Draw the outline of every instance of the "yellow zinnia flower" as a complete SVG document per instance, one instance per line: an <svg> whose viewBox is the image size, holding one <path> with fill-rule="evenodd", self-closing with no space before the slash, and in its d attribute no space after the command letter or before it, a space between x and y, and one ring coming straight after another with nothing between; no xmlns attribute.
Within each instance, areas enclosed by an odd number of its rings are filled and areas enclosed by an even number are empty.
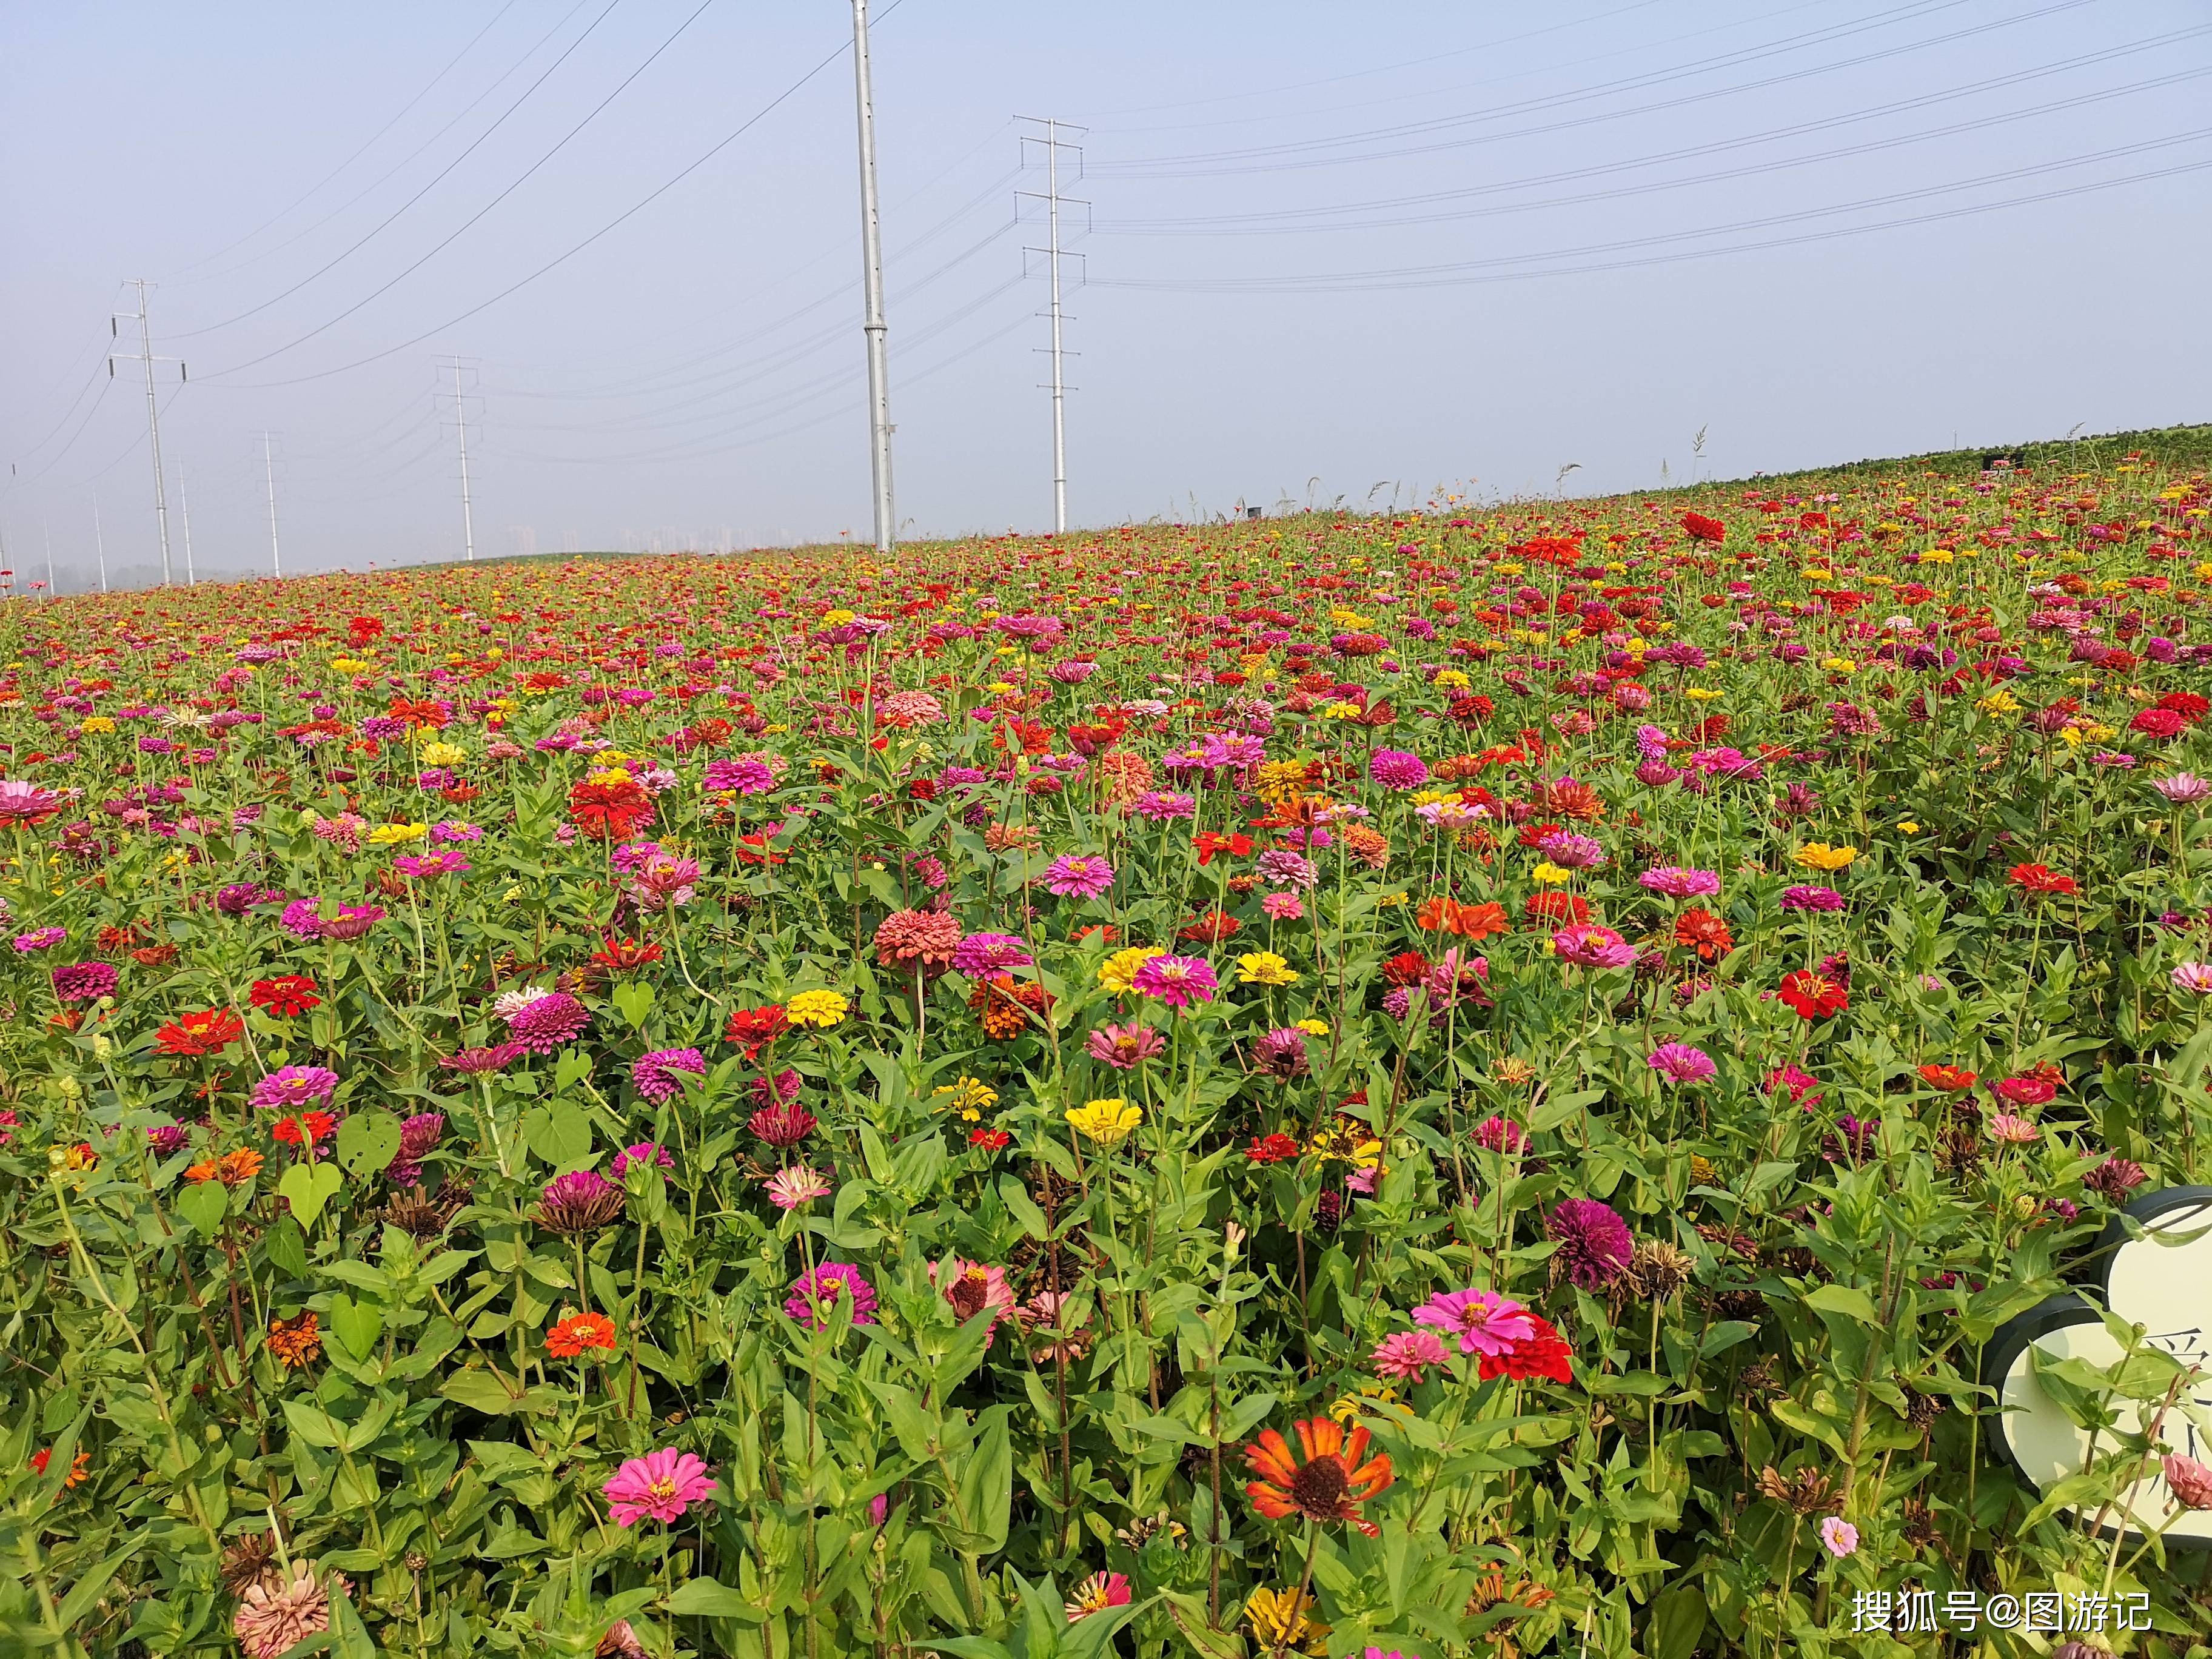
<svg viewBox="0 0 2212 1659"><path fill-rule="evenodd" d="M1540 861L1532 872L1533 878L1540 883L1558 884L1572 881L1572 872L1554 865L1547 860Z"/></svg>
<svg viewBox="0 0 2212 1659"><path fill-rule="evenodd" d="M1847 867L1856 859L1857 848L1850 846L1832 847L1824 842L1812 842L1796 849L1791 859L1802 867L1832 873Z"/></svg>
<svg viewBox="0 0 2212 1659"><path fill-rule="evenodd" d="M1144 1118L1142 1109L1119 1097L1091 1101L1082 1107L1068 1109L1065 1119L1085 1138L1107 1149L1116 1146L1139 1125Z"/></svg>
<svg viewBox="0 0 2212 1659"><path fill-rule="evenodd" d="M1300 1595L1291 1589L1275 1590L1264 1589L1254 1590L1246 1605L1243 1614L1253 1632L1257 1645L1270 1650L1282 1646L1313 1656L1326 1655L1329 1626L1307 1616L1317 1603L1312 1595Z"/></svg>
<svg viewBox="0 0 2212 1659"><path fill-rule="evenodd" d="M830 1029L842 1022L851 1006L847 998L836 992L825 989L811 989L796 994L785 1006L787 1017L794 1026Z"/></svg>
<svg viewBox="0 0 2212 1659"><path fill-rule="evenodd" d="M424 744L420 750L420 759L425 766L449 768L465 763L468 757L467 751L458 744L438 741Z"/></svg>
<svg viewBox="0 0 2212 1659"><path fill-rule="evenodd" d="M997 1091L980 1080L963 1075L954 1084L939 1086L933 1091L933 1098L942 1103L945 1110L956 1112L964 1121L979 1121L981 1112L997 1104L1000 1097Z"/></svg>
<svg viewBox="0 0 2212 1659"><path fill-rule="evenodd" d="M378 825L369 830L365 838L369 844L380 847L391 846L419 841L427 837L428 831L427 823L388 823Z"/></svg>
<svg viewBox="0 0 2212 1659"><path fill-rule="evenodd" d="M1134 975L1147 960L1167 953L1158 947L1133 946L1114 952L1101 963L1097 976L1101 984L1117 993L1130 992Z"/></svg>
<svg viewBox="0 0 2212 1659"><path fill-rule="evenodd" d="M1288 966L1286 960L1278 953L1262 951L1243 954L1237 958L1237 980L1242 983L1275 987L1289 986L1297 983L1300 975Z"/></svg>

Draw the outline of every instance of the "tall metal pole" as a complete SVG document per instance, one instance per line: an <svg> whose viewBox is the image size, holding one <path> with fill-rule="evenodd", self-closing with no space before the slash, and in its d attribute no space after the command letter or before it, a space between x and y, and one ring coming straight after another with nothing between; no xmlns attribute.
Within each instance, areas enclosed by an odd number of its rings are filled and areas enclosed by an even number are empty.
<svg viewBox="0 0 2212 1659"><path fill-rule="evenodd" d="M454 366L456 388L456 410L459 432L459 457L465 536L465 560L473 562L472 514L465 439L465 422L462 380L462 366L457 362Z"/></svg>
<svg viewBox="0 0 2212 1659"><path fill-rule="evenodd" d="M172 582L171 551L167 516L165 479L159 444L158 412L146 295L148 284L144 279L135 279L134 285L138 290L140 304L138 316L142 338L142 355L145 362L146 383L163 581L165 586Z"/></svg>
<svg viewBox="0 0 2212 1659"><path fill-rule="evenodd" d="M1049 267L1054 507L1054 534L1065 534L1066 525L1061 295L1060 258L1056 122L1048 118L1047 129Z"/></svg>
<svg viewBox="0 0 2212 1659"><path fill-rule="evenodd" d="M49 599L54 596L55 590L54 573L52 553L50 529L42 520L42 532L47 574L47 594Z"/></svg>
<svg viewBox="0 0 2212 1659"><path fill-rule="evenodd" d="M271 537L272 569L276 577L281 580L281 556L278 540L278 525L273 480L273 461L270 447L270 434L264 430L264 466L267 483L267 494Z"/></svg>
<svg viewBox="0 0 2212 1659"><path fill-rule="evenodd" d="M179 463L179 501L183 531L188 586L196 586L196 580L191 539L190 532L188 498L186 494L185 467Z"/></svg>
<svg viewBox="0 0 2212 1659"><path fill-rule="evenodd" d="M93 498L95 523L96 555L100 591L104 594L109 591L104 552L104 537L96 492Z"/></svg>
<svg viewBox="0 0 2212 1659"><path fill-rule="evenodd" d="M871 428L875 544L878 552L888 552L896 536L887 384L887 355L868 47L867 0L853 0L857 111L863 233L865 314Z"/></svg>

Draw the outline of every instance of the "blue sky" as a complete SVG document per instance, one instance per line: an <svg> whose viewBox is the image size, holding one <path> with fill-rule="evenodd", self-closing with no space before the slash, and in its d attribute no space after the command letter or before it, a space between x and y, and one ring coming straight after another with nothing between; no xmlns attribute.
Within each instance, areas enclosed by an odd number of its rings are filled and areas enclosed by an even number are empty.
<svg viewBox="0 0 2212 1659"><path fill-rule="evenodd" d="M1078 526L1295 501L1542 492L1611 489L1914 450L2205 418L2212 15L2179 0L1562 0L1561 5L1059 4L899 0L874 33L899 514L909 535L1049 527L1050 459L1037 214L1042 155L1013 118L1048 115L1087 127L1067 216L1070 509ZM462 357L478 551L781 543L869 533L851 66L849 9L833 0L466 0L349 8L25 2L0 25L0 526L17 568L36 574L49 537L64 588L89 580L96 494L112 571L149 567L156 547L142 370L105 366L123 277L150 277L156 351L187 360L190 385L164 365L162 431L180 562L179 467L203 569L262 569L270 554L261 434L270 431L287 570L458 556L462 529L450 357Z"/></svg>

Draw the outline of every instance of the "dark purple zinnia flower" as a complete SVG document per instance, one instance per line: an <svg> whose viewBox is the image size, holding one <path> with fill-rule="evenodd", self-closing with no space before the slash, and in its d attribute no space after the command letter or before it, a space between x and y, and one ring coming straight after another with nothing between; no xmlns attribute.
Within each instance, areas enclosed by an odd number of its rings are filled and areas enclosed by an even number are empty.
<svg viewBox="0 0 2212 1659"><path fill-rule="evenodd" d="M441 1068L465 1075L477 1075L500 1071L528 1051L523 1043L511 1041L495 1045L464 1049L440 1061Z"/></svg>
<svg viewBox="0 0 2212 1659"><path fill-rule="evenodd" d="M149 1146L157 1156L168 1157L184 1150L188 1143L188 1133L182 1126L170 1123L159 1125L149 1129L148 1133Z"/></svg>
<svg viewBox="0 0 2212 1659"><path fill-rule="evenodd" d="M400 1146L386 1169L386 1177L396 1186L410 1187L421 1184L422 1160L441 1141L446 1122L442 1113L425 1113L411 1115L402 1123Z"/></svg>
<svg viewBox="0 0 2212 1659"><path fill-rule="evenodd" d="M544 1188L542 1200L532 1212L534 1219L552 1231L574 1234L596 1231L621 1215L626 1204L625 1190L592 1170L576 1170L556 1177Z"/></svg>
<svg viewBox="0 0 2212 1659"><path fill-rule="evenodd" d="M751 1115L748 1122L752 1133L767 1145L779 1148L793 1146L805 1139L817 1127L817 1119L802 1106L794 1103L763 1108Z"/></svg>
<svg viewBox="0 0 2212 1659"><path fill-rule="evenodd" d="M1627 1270L1635 1252L1631 1229L1610 1206L1595 1200L1569 1199L1561 1201L1550 1214L1548 1230L1559 1244L1553 1258L1554 1273L1565 1275L1577 1288L1596 1291L1612 1285Z"/></svg>

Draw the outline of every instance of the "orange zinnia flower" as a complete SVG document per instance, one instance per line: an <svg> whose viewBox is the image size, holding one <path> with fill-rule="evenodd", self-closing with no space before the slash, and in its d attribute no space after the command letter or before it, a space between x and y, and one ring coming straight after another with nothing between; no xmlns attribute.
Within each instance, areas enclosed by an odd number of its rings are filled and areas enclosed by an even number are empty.
<svg viewBox="0 0 2212 1659"><path fill-rule="evenodd" d="M268 1327L268 1348L276 1355L287 1370L304 1367L321 1357L322 1346L318 1315L310 1310L292 1319L271 1318Z"/></svg>
<svg viewBox="0 0 2212 1659"><path fill-rule="evenodd" d="M554 1358L574 1358L588 1350L612 1351L617 1346L614 1322L605 1314L588 1312L566 1316L548 1329L546 1339L547 1352Z"/></svg>
<svg viewBox="0 0 2212 1659"><path fill-rule="evenodd" d="M1731 933L1723 920L1700 907L1686 911L1676 920L1674 933L1674 945L1694 949L1700 958L1710 963L1734 948Z"/></svg>
<svg viewBox="0 0 2212 1659"><path fill-rule="evenodd" d="M1261 1515L1276 1519L1298 1515L1312 1522L1348 1521L1370 1537L1379 1535L1379 1528L1359 1516L1358 1505L1390 1486L1395 1478L1388 1455L1364 1459L1370 1436L1364 1425L1349 1431L1327 1418L1294 1422L1297 1451L1273 1428L1244 1449L1247 1465L1261 1478L1246 1485L1247 1496Z"/></svg>

